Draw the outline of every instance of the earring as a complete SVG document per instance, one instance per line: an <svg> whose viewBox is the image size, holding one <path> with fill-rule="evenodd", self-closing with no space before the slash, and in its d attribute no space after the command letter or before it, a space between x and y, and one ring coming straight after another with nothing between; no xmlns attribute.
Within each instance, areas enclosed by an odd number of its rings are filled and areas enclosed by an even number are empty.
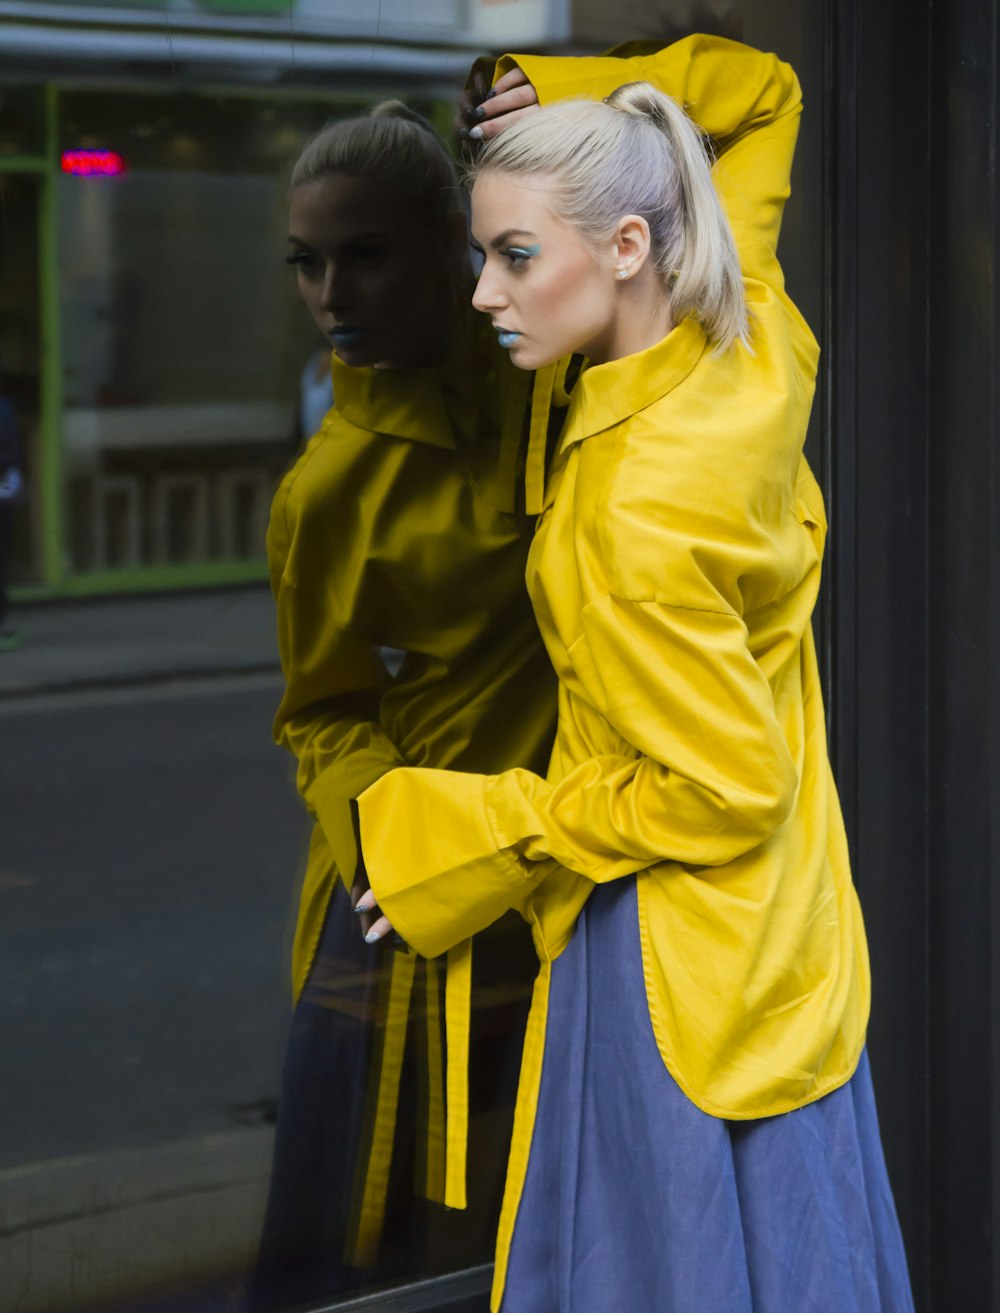
<svg viewBox="0 0 1000 1313"><path fill-rule="evenodd" d="M628 269L622 268L617 271L616 277L621 280L628 277Z"/></svg>

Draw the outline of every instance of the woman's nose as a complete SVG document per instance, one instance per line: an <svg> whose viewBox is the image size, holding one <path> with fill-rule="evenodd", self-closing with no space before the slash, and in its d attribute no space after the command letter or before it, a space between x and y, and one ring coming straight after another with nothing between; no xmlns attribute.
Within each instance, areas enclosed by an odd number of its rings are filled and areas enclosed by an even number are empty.
<svg viewBox="0 0 1000 1313"><path fill-rule="evenodd" d="M343 306L347 298L346 280L342 270L338 270L337 266L332 264L327 267L324 276L321 291L321 304L324 309L335 310Z"/></svg>
<svg viewBox="0 0 1000 1313"><path fill-rule="evenodd" d="M480 274L476 284L472 300L473 307L481 312L488 313L498 310L505 304L505 299L497 280L487 265Z"/></svg>

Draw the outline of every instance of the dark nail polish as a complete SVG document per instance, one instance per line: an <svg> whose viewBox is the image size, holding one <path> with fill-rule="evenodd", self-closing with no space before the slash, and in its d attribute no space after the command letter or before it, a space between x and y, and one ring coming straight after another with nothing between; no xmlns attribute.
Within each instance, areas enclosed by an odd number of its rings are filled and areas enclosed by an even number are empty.
<svg viewBox="0 0 1000 1313"><path fill-rule="evenodd" d="M497 93L495 89L491 88L487 93L485 99L491 99L495 97Z"/></svg>
<svg viewBox="0 0 1000 1313"><path fill-rule="evenodd" d="M485 109L481 106L473 109L471 117L478 121L483 119L486 115Z"/></svg>
<svg viewBox="0 0 1000 1313"><path fill-rule="evenodd" d="M372 909L368 908L360 905L357 905L352 909L355 915L360 915Z"/></svg>
<svg viewBox="0 0 1000 1313"><path fill-rule="evenodd" d="M470 131L464 128L458 129L458 135L460 139L464 141L469 139L470 135Z"/></svg>
<svg viewBox="0 0 1000 1313"><path fill-rule="evenodd" d="M395 934L392 943L394 948L398 951L406 953L410 952L409 945L404 941L400 935Z"/></svg>

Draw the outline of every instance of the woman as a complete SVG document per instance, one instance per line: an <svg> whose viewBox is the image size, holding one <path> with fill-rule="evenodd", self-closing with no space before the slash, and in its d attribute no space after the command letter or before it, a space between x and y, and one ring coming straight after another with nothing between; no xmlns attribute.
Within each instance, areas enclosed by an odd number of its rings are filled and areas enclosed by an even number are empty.
<svg viewBox="0 0 1000 1313"><path fill-rule="evenodd" d="M430 770L394 769L359 799L374 934L393 928L422 954L440 953L513 906L530 922L541 965L529 1022L498 1250L493 1308L509 1313L892 1311L912 1309L902 1247L880 1147L864 1047L869 988L867 953L828 756L811 625L825 529L821 495L801 454L818 360L815 341L786 293L775 250L801 105L795 74L776 59L732 43L696 37L628 70L645 81L624 88L617 60L584 61L596 103L576 102L529 113L488 148L476 165L472 229L486 256L475 298L519 368L540 370L570 351L587 357L548 476L526 575L536 614L561 686L556 744L546 779L522 769L480 777ZM542 101L559 90L544 61L517 60ZM676 102L686 105L720 150L712 172L697 132Z"/></svg>
<svg viewBox="0 0 1000 1313"><path fill-rule="evenodd" d="M351 905L357 860L351 805L358 793L387 770L407 762L470 771L545 766L554 722L554 681L522 582L530 532L514 502L527 390L468 303L472 285L462 201L451 159L429 125L396 102L364 118L332 124L307 144L291 175L288 259L311 317L332 347L334 409L279 487L267 542L285 684L275 735L297 758L297 783L314 823L293 948L295 1010L281 1093L272 1184L250 1307L266 1309L433 1268L483 1260L492 1241L533 962L530 940L516 917L480 938L473 968L467 945L455 949L447 999L438 965L360 942ZM462 1135L468 1114L464 1078L443 1089L441 1054L468 1007L472 984L479 990L471 1087L474 1177L467 1215L425 1201L444 1199L444 1132ZM386 648L401 665L389 673Z"/></svg>

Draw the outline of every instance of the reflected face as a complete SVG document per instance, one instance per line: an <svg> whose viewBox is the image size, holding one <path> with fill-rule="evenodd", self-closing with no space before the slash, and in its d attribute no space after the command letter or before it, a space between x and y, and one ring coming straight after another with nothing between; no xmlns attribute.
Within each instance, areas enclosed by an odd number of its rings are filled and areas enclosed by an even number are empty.
<svg viewBox="0 0 1000 1313"><path fill-rule="evenodd" d="M334 174L293 189L289 205L289 263L296 268L299 291L314 320L339 357L348 365L420 366L440 363L448 353L451 321L453 267L449 262L450 232L420 217L411 196L386 178Z"/></svg>
<svg viewBox="0 0 1000 1313"><path fill-rule="evenodd" d="M484 253L485 261L473 298L474 307L490 316L502 346L509 350L513 365L526 370L536 369L571 353L581 353L597 364L609 358L620 307L614 284L617 249L613 242L596 247L556 213L554 181L543 177L524 178L490 171L477 178L472 193L473 242Z"/></svg>

